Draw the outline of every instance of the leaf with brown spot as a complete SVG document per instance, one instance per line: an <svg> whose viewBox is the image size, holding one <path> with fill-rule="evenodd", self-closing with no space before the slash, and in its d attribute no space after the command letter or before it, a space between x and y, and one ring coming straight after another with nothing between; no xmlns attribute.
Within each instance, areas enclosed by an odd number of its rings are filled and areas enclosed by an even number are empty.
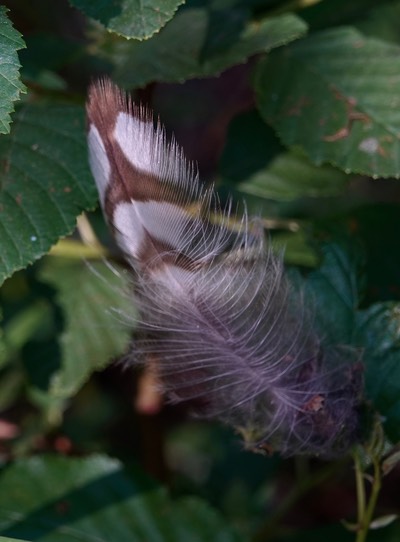
<svg viewBox="0 0 400 542"><path fill-rule="evenodd" d="M275 128L285 145L300 145L315 164L332 163L347 172L361 173L376 177L400 176L400 47L380 40L366 37L353 28L333 28L297 41L271 53L259 64L255 84L259 109L265 120ZM373 138L377 145L367 147L364 142Z"/></svg>

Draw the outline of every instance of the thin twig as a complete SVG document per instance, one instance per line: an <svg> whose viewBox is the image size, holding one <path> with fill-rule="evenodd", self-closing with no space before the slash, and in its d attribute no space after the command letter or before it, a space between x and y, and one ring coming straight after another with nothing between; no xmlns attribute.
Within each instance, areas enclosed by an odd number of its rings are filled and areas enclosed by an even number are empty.
<svg viewBox="0 0 400 542"><path fill-rule="evenodd" d="M373 461L374 471L373 480L370 497L362 518L359 522L359 529L357 535L356 542L365 542L373 516L375 509L377 501L378 496L381 488L381 474L379 458L375 457L374 456Z"/></svg>
<svg viewBox="0 0 400 542"><path fill-rule="evenodd" d="M361 526L365 513L366 505L365 486L364 481L363 470L359 453L358 449L353 453L355 468L356 489L357 497L357 520L358 526Z"/></svg>
<svg viewBox="0 0 400 542"><path fill-rule="evenodd" d="M380 464L382 455L384 448L384 434L380 418L378 416L375 421L374 427L369 445L365 449L371 461L373 468L373 476L367 478L372 481L371 490L367 505L365 497L365 477L361 460L360 450L355 450L354 455L355 467L356 473L358 521L357 537L355 542L365 542L370 528L381 486L381 468Z"/></svg>

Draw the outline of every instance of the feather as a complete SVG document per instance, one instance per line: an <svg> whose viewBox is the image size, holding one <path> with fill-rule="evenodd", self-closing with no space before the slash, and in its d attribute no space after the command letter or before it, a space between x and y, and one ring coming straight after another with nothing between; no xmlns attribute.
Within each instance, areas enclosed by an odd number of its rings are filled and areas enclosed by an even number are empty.
<svg viewBox="0 0 400 542"><path fill-rule="evenodd" d="M136 326L137 338L132 347L132 358L144 362L157 359L157 371L165 394L174 402L188 401L199 415L218 419L240 431L248 447L278 450L285 455L304 453L330 457L342 454L359 438L359 414L361 399L362 371L351 348L327 347L321 340L302 296L285 277L281 255L274 254L265 243L262 229L257 220L250 221L245 213L231 222L231 204L222 209L213 188L202 185L194 165L186 161L181 149L174 140L168 142L164 130L147 109L134 105L129 98L107 79L91 85L87 105L89 159L105 217L119 245L136 273L134 301L141 314Z"/></svg>

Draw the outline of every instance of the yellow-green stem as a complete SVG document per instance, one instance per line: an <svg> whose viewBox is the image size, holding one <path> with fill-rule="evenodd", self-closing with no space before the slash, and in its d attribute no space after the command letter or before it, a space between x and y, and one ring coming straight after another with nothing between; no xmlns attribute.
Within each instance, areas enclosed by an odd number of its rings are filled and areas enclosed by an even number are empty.
<svg viewBox="0 0 400 542"><path fill-rule="evenodd" d="M359 526L361 526L365 514L366 506L365 487L364 483L363 470L361 463L360 455L358 450L355 450L354 454L355 472L356 487L357 499L357 522Z"/></svg>
<svg viewBox="0 0 400 542"><path fill-rule="evenodd" d="M355 458L357 492L358 504L358 530L356 540L355 542L365 542L373 516L381 486L381 474L379 458L375 456L372 459L374 471L370 497L366 506L365 497L365 489L361 464L359 456L356 451Z"/></svg>

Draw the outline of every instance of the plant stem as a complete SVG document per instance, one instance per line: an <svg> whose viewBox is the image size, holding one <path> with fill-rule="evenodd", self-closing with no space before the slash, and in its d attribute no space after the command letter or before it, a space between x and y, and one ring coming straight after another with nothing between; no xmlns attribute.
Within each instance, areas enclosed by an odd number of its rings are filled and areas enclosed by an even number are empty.
<svg viewBox="0 0 400 542"><path fill-rule="evenodd" d="M52 256L62 257L81 260L82 259L103 259L108 256L108 252L106 248L102 247L86 245L80 241L69 239L62 239L54 246L53 246L49 253Z"/></svg>
<svg viewBox="0 0 400 542"><path fill-rule="evenodd" d="M373 516L381 486L380 455L376 451L371 454L371 458L373 467L373 475L371 491L367 504L365 493L365 483L362 464L359 450L356 450L353 455L355 466L356 487L357 495L357 523L358 527L357 532L356 542L365 542Z"/></svg>
<svg viewBox="0 0 400 542"><path fill-rule="evenodd" d="M77 227L78 231L83 243L88 246L92 247L101 251L103 248L96 235L86 214L87 213L83 213L77 217Z"/></svg>
<svg viewBox="0 0 400 542"><path fill-rule="evenodd" d="M365 514L366 506L365 486L364 484L363 469L361 463L360 455L358 450L354 451L355 475L356 482L357 502L357 522L359 526L361 525Z"/></svg>

